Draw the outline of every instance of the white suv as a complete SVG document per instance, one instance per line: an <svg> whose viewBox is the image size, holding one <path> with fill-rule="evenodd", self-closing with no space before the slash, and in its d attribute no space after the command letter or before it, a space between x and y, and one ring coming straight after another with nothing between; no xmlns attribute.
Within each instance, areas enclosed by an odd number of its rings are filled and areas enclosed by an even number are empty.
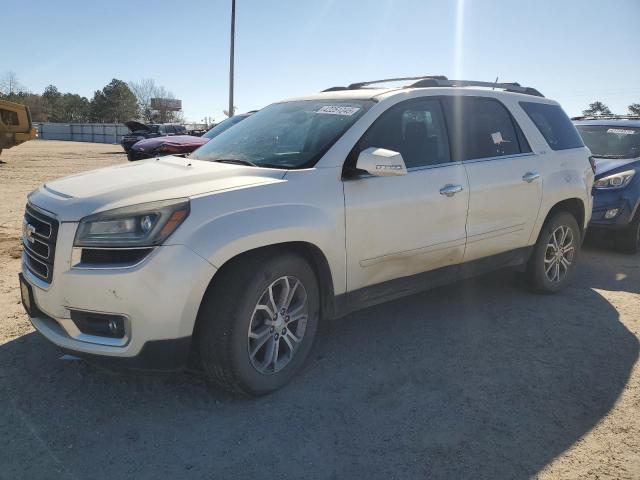
<svg viewBox="0 0 640 480"><path fill-rule="evenodd" d="M184 365L189 357L198 359L211 379L230 391L261 395L285 385L309 354L320 318L341 316L347 312L502 267L522 265L536 291L555 292L567 285L591 214L593 173L589 152L560 106L532 89L512 84L455 81L440 77L420 77L404 88L372 88L368 82L333 88L319 94L272 104L215 138L186 158L166 157L93 171L49 182L29 195L24 221L22 290L25 307L36 329L61 348L94 358L111 358L133 367L166 369Z"/></svg>

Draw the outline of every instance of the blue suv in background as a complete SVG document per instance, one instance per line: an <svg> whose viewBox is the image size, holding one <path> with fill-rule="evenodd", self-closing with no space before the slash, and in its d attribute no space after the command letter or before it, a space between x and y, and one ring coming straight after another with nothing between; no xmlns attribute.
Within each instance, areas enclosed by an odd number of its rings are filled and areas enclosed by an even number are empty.
<svg viewBox="0 0 640 480"><path fill-rule="evenodd" d="M591 151L596 164L596 174L593 192L594 196L593 212L589 229L596 231L608 231L613 233L616 245L619 250L629 253L637 253L640 248L640 117L622 116L576 117L572 119L584 142Z"/></svg>

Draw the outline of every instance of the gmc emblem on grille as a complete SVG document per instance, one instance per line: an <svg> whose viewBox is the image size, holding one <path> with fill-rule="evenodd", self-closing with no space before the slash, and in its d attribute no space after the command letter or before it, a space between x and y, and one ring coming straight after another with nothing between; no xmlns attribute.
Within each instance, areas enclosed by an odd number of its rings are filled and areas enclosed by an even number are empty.
<svg viewBox="0 0 640 480"><path fill-rule="evenodd" d="M27 222L23 222L22 227L22 233L23 239L29 242L30 243L34 243L35 241L34 235L36 231L35 227Z"/></svg>

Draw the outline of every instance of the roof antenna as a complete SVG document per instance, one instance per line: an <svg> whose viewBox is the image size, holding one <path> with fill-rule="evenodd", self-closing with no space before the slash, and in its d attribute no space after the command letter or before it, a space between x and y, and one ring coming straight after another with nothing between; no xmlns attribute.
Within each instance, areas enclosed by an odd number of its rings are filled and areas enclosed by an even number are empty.
<svg viewBox="0 0 640 480"><path fill-rule="evenodd" d="M495 90L495 86L498 82L499 77L497 76L494 82L494 88L493 86L492 90Z"/></svg>

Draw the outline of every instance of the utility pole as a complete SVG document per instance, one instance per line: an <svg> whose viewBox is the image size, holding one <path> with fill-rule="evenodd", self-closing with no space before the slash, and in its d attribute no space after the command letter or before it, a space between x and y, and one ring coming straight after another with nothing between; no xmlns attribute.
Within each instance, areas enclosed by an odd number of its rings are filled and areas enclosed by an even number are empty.
<svg viewBox="0 0 640 480"><path fill-rule="evenodd" d="M228 116L231 117L234 115L234 52L235 30L235 7L236 1L232 0L231 21L230 53L230 61L229 84L229 105Z"/></svg>

